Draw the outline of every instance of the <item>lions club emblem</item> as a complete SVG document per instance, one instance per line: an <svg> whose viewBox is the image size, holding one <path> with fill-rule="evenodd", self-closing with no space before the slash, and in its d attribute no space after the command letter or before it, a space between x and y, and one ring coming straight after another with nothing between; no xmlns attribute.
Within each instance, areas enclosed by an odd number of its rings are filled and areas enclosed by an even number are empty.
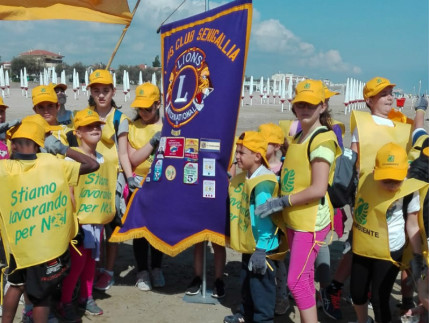
<svg viewBox="0 0 430 323"><path fill-rule="evenodd" d="M201 49L194 47L186 50L176 59L174 67L169 76L169 82L166 97L166 107L165 111L166 119L173 128L179 128L192 120L204 107L204 100L210 95L213 90L209 67L206 61L206 55Z"/></svg>

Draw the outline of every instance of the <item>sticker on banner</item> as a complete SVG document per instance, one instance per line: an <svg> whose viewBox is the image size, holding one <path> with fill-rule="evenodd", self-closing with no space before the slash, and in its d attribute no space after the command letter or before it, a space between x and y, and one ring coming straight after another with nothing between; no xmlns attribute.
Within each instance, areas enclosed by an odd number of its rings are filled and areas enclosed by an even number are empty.
<svg viewBox="0 0 430 323"><path fill-rule="evenodd" d="M160 159L165 157L164 156L166 145L166 137L161 137L160 140L156 156L156 158Z"/></svg>
<svg viewBox="0 0 430 323"><path fill-rule="evenodd" d="M183 179L185 184L196 184L198 180L198 163L188 162L187 162L184 167L184 179Z"/></svg>
<svg viewBox="0 0 430 323"><path fill-rule="evenodd" d="M165 150L164 155L167 158L183 158L184 156L184 152L185 138L183 137L177 137L179 138L171 137L167 137L166 140L166 146Z"/></svg>
<svg viewBox="0 0 430 323"><path fill-rule="evenodd" d="M157 160L154 166L153 182L154 181L156 182L160 180L162 173L162 168L163 160Z"/></svg>
<svg viewBox="0 0 430 323"><path fill-rule="evenodd" d="M220 140L214 139L204 139L202 138L200 142L200 150L218 152L220 152L221 147L221 143Z"/></svg>
<svg viewBox="0 0 430 323"><path fill-rule="evenodd" d="M204 180L203 183L203 197L206 198L215 198L215 181L213 180Z"/></svg>
<svg viewBox="0 0 430 323"><path fill-rule="evenodd" d="M196 161L198 160L199 144L199 139L193 138L186 138L185 141L185 151L184 156L187 160L192 161Z"/></svg>
<svg viewBox="0 0 430 323"><path fill-rule="evenodd" d="M203 176L206 176L215 177L215 159L209 158L203 158Z"/></svg>
<svg viewBox="0 0 430 323"><path fill-rule="evenodd" d="M176 175L176 170L174 166L170 165L166 168L165 172L165 176L167 179L167 180L171 181L175 179Z"/></svg>

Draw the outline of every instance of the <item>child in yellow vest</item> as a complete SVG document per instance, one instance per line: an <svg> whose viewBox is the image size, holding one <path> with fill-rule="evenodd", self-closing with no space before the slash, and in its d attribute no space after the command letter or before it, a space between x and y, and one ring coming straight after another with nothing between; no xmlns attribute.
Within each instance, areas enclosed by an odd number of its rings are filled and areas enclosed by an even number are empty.
<svg viewBox="0 0 430 323"><path fill-rule="evenodd" d="M15 120L7 122L6 121L6 109L9 108L4 102L2 97L0 97L0 159L8 159L9 157L9 150L6 143L6 137L5 135L7 130L12 127L20 123L20 120Z"/></svg>
<svg viewBox="0 0 430 323"><path fill-rule="evenodd" d="M405 222L403 212L403 198L414 192L412 199L407 206L408 217L418 213L420 209L420 195L418 191L426 188L428 184L416 179L405 179L408 171L408 160L406 152L399 144L389 143L379 149L376 156L374 171L365 170L360 178L353 217L353 227L351 283L351 295L359 323L373 322L367 315L368 307L368 295L371 290L371 300L376 322L391 322L391 316L389 302L391 292L399 270L399 264L401 260L406 239L405 230ZM411 243L416 244L413 240L420 239L419 235L410 236Z"/></svg>
<svg viewBox="0 0 430 323"><path fill-rule="evenodd" d="M42 116L48 123L51 127L51 134L56 138L60 140L63 144L68 145L67 132L72 130L71 126L61 125L57 120L57 115L60 108L58 101L57 95L53 88L51 83L51 85L43 85L35 87L32 91L32 98L33 108L34 112Z"/></svg>
<svg viewBox="0 0 430 323"><path fill-rule="evenodd" d="M281 159L282 155L281 151L281 147L284 143L285 138L281 127L272 123L267 123L259 126L258 130L268 143L266 157L269 163L269 169L279 178L281 174L282 163ZM289 306L289 302L287 288L287 273L284 260L275 261L277 266L276 283L277 288L276 293L275 315L284 315L288 310Z"/></svg>
<svg viewBox="0 0 430 323"><path fill-rule="evenodd" d="M76 220L72 217L72 207L68 187L76 185L79 175L95 171L99 166L97 162L86 156L60 144L58 140L51 136L45 139L45 134L50 131L49 126L43 118L36 114L23 119L21 124L9 130L8 136L11 140L12 155L10 160L0 160L0 177L3 184L0 189L2 197L0 203L1 229L8 255L9 271L8 279L10 286L6 293L4 301L2 322L13 322L20 297L25 290L30 301L34 304L33 317L36 322L47 322L50 297L69 267L68 244L77 232ZM55 154L61 152L78 162L69 162L44 153L39 153L41 147Z"/></svg>
<svg viewBox="0 0 430 323"><path fill-rule="evenodd" d="M139 186L138 181L134 178L130 161L128 156L127 147L129 126L127 117L117 109L116 105L113 99L115 92L112 76L108 70L103 70L99 69L90 74L88 87L90 91L89 108L97 112L100 116L100 120L105 122L102 128L102 137L97 146L97 151L102 154L106 161L110 161L117 165L118 174L117 185L117 190L115 198L116 214L113 221L105 226L106 237L106 241L108 241L113 231L121 222L121 218L125 211L126 205L123 194L126 183L132 191ZM107 242L106 247L105 268L100 270L96 277L94 288L103 291L108 290L114 283L114 274L113 270L118 250L118 244ZM116 116L119 115L118 120L116 124Z"/></svg>
<svg viewBox="0 0 430 323"><path fill-rule="evenodd" d="M314 280L314 265L319 249L330 229L330 225L333 214L333 209L330 204L327 192L328 185L333 176L336 157L342 152L338 146L335 133L331 130L321 133L314 137L308 154L309 139L313 133L322 127L330 130L331 120L327 107L324 103L325 99L324 89L322 81L312 80L306 80L297 84L296 95L292 102L294 112L301 124L303 130L289 146L282 169L281 180L281 193L282 197L270 200L256 209L256 214L263 217L281 210L287 229L287 233L290 250L290 262L288 272L288 286L294 298L299 309L302 322L317 322Z"/></svg>
<svg viewBox="0 0 430 323"><path fill-rule="evenodd" d="M253 322L272 322L274 318L276 291L275 279L276 275L276 267L273 260L268 258L267 255L276 252L279 245L277 233L277 228L270 218L259 218L254 213L255 208L264 203L270 198L277 195L277 177L268 169L269 165L266 156L267 143L259 132L248 131L241 134L237 142L236 159L239 167L243 172L233 178L229 186L230 206L230 244L233 249L242 253L241 283L242 301L240 312L223 318L225 323Z"/></svg>
<svg viewBox="0 0 430 323"><path fill-rule="evenodd" d="M87 108L77 112L74 118L75 133L79 140L80 145L76 150L81 152L95 160L100 164L99 171L80 177L77 186L71 189L71 194L74 199L75 214L80 225L78 249L80 254L74 248L70 248L71 260L71 268L69 273L62 282L61 301L58 306L57 311L60 317L68 322L80 321L80 317L75 313L72 297L78 280L80 280L80 291L78 304L88 315L103 315L103 310L97 306L93 298L92 293L96 264L100 256L100 243L103 230L103 224L110 222L115 214L114 196L116 183L116 165L105 162L102 155L95 150L101 137L101 127L104 123L96 112Z"/></svg>
<svg viewBox="0 0 430 323"><path fill-rule="evenodd" d="M394 100L392 92L395 85L385 78L381 77L374 77L366 83L363 89L363 96L371 113L355 110L352 112L350 124L352 135L350 148L358 153L358 160L359 176L366 171L372 171L374 166L376 153L383 145L389 142L394 142L401 145L405 150L410 139L410 125L405 123L396 122L388 119L388 115L391 111ZM334 278L330 284L325 290L327 300L329 301L327 309L333 312L340 318L341 314L339 306L344 281L350 276L352 256L350 248L352 239L351 232L345 245L344 255L339 262Z"/></svg>
<svg viewBox="0 0 430 323"><path fill-rule="evenodd" d="M134 100L131 104L131 107L136 109L136 117L129 127L128 142L128 153L133 170L138 181L140 182L147 176L154 158L154 150L158 144L160 133L162 126L162 120L160 116L160 93L158 87L151 83L147 82L136 87L136 96ZM159 250L149 245L148 241L144 238L133 239L133 249L135 258L137 265L137 277L136 286L139 290L148 291L155 287L162 287L166 284L161 270L162 254ZM152 273L150 276L149 268L148 257L150 251Z"/></svg>

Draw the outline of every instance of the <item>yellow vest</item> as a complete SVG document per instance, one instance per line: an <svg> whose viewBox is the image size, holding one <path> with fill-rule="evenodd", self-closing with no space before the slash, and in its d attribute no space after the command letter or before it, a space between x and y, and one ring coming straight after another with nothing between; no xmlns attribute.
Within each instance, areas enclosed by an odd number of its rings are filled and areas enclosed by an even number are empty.
<svg viewBox="0 0 430 323"><path fill-rule="evenodd" d="M377 125L374 121L371 114L367 112L353 110L350 123L351 131L353 131L357 127L359 139L359 159L360 177L363 172L373 170L375 163L375 158L378 150L384 145L390 142L394 142L402 147L407 151L410 144L411 132L411 127L409 124L393 121L394 127L381 125Z"/></svg>
<svg viewBox="0 0 430 323"><path fill-rule="evenodd" d="M114 138L115 134L114 121L114 114L115 108L112 108L105 120L106 124L102 128L102 137L97 146L97 151L103 155L105 161L112 161L117 165L117 169L119 169L119 160L118 153ZM121 114L120 123L127 118L125 114ZM88 107L94 111L95 111L95 107L93 106Z"/></svg>
<svg viewBox="0 0 430 323"><path fill-rule="evenodd" d="M230 244L231 248L239 252L248 254L254 252L256 247L255 239L253 235L250 214L249 215L251 193L258 184L264 181L270 181L275 183L275 189L272 195L273 197L277 197L278 187L278 183L275 175L269 174L261 175L251 179L246 179L246 172L243 172L233 178L229 186L230 210Z"/></svg>
<svg viewBox="0 0 430 323"><path fill-rule="evenodd" d="M68 183L63 168L58 165L59 159L49 154L38 154L34 164L29 170L23 172L13 167L6 170L9 174L1 177L0 194L1 198L0 205L2 238L7 256L8 263L10 252L14 255L18 269L40 264L60 256L67 250L70 240L76 235L78 227L76 219L73 215ZM5 160L4 162L14 163L18 166L20 161Z"/></svg>
<svg viewBox="0 0 430 323"><path fill-rule="evenodd" d="M149 124L147 125L142 123L140 119L130 124L129 129L128 139L131 146L132 147L137 150L140 148L145 146L156 132L161 131L162 127L162 123ZM149 171L153 160L153 156L149 156L144 162L137 166L134 170L135 174L140 176L145 177Z"/></svg>
<svg viewBox="0 0 430 323"><path fill-rule="evenodd" d="M366 172L360 179L356 199L353 218L353 240L352 249L355 254L367 257L392 261L396 263L390 256L388 229L386 219L386 213L389 207L397 200L423 188L428 187L427 183L414 179L407 179L396 193L391 192L380 189L378 184L373 180L373 172Z"/></svg>
<svg viewBox="0 0 430 323"><path fill-rule="evenodd" d="M418 158L421 152L422 146L423 146L423 142L430 137L427 135L421 135L416 141L413 147L412 146L408 153L408 159L409 161L413 161Z"/></svg>
<svg viewBox="0 0 430 323"><path fill-rule="evenodd" d="M78 184L74 189L74 196L76 204L75 214L77 217L80 224L105 224L110 222L113 218L115 214L115 193L117 176L116 165L111 162L113 161L105 161L100 164L100 168L96 171L92 173L84 175L80 175ZM78 148L74 148L81 152L83 152Z"/></svg>
<svg viewBox="0 0 430 323"><path fill-rule="evenodd" d="M307 155L309 140L301 144L294 142L290 144L282 167L281 176L281 194L282 196L299 192L305 189L311 185L311 164ZM309 232L314 232L316 222L318 207L321 200L316 200L303 205L287 207L283 209L283 217L285 222L288 227L294 230ZM317 134L313 139L310 151L312 151L317 147L323 143L333 141L336 143L336 158L342 153L337 144L336 134L332 131ZM329 183L332 182L334 173L335 163L330 166ZM325 197L329 202L331 221L334 213L327 193Z"/></svg>

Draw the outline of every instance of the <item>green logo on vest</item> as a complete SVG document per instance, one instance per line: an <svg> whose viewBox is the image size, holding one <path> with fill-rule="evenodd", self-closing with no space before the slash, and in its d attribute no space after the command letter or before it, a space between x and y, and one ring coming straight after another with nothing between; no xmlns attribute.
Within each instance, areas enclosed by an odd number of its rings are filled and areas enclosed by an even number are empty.
<svg viewBox="0 0 430 323"><path fill-rule="evenodd" d="M354 217L357 222L361 225L365 225L367 223L367 219L366 219L368 214L369 204L365 202L364 201L362 198L359 198L358 202L356 203L356 207L354 213Z"/></svg>
<svg viewBox="0 0 430 323"><path fill-rule="evenodd" d="M285 173L284 176L282 180L282 184L281 191L287 193L289 193L293 191L294 187L295 176L295 172L292 168L292 170L288 170L286 167L284 170Z"/></svg>

